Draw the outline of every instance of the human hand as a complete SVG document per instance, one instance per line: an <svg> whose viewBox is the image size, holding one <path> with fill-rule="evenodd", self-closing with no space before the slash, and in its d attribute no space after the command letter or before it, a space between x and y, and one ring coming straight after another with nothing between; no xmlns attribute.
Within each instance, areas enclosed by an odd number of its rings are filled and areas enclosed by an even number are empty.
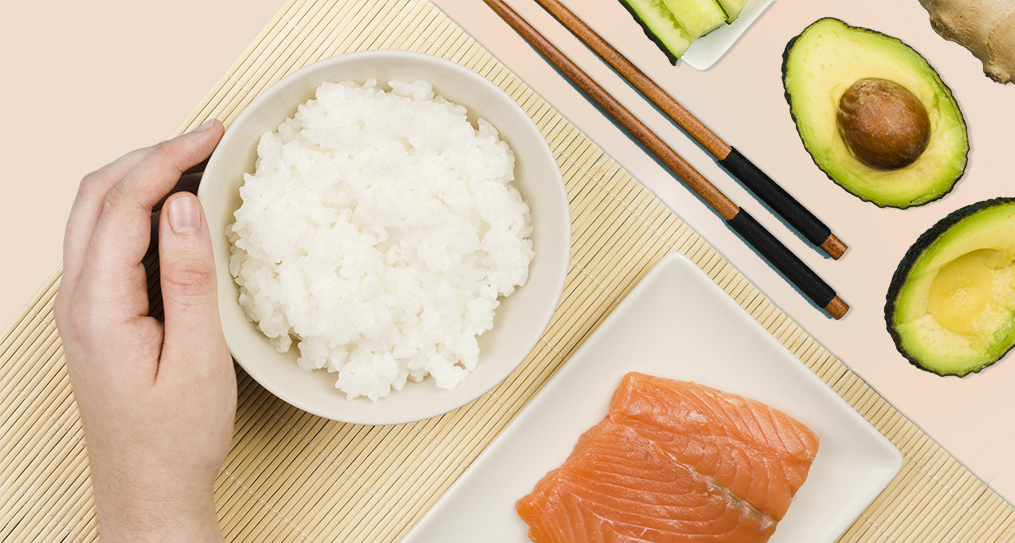
<svg viewBox="0 0 1015 543"><path fill-rule="evenodd" d="M84 429L98 521L104 543L116 541L222 541L213 498L213 485L230 447L237 400L236 378L219 319L211 241L203 211L195 195L183 191L167 197L160 213L158 238L164 323L150 317L145 266L141 264L151 240L152 209L175 187L183 172L208 158L224 132L222 124L215 120L190 133L149 148L134 151L84 178L68 219L64 248L64 269L54 311Z"/></svg>

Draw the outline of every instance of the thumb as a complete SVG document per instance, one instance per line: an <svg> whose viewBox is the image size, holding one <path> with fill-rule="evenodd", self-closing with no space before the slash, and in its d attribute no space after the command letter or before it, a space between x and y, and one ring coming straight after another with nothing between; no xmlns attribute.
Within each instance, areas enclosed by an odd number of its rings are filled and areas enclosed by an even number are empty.
<svg viewBox="0 0 1015 543"><path fill-rule="evenodd" d="M214 354L227 354L218 309L216 275L212 245L205 216L199 200L192 193L180 192L168 197L161 214L159 230L159 261L165 323L165 344L162 352L177 361L219 359L223 358ZM213 368L186 368L204 374ZM212 356L185 356L196 352L201 352Z"/></svg>

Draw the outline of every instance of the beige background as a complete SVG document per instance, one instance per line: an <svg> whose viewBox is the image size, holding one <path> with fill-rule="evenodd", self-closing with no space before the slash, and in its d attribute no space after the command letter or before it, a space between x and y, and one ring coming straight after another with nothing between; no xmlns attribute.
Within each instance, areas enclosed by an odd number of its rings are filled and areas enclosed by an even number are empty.
<svg viewBox="0 0 1015 543"><path fill-rule="evenodd" d="M721 136L744 153L823 219L851 249L837 262L812 249L771 216L701 151L529 0L510 2L725 192L751 212L841 294L853 309L839 322L820 313L726 228L722 221L684 189L531 50L479 0L435 0L438 6L632 173L723 254L787 314L1009 502L1015 499L1015 393L1015 353L984 372L963 379L938 377L911 367L896 351L883 325L884 292L900 259L917 236L953 209L991 197L1015 194L1010 163L1015 140L1010 131L1015 119L1015 85L1000 86L983 76L980 65L966 50L935 35L918 1L855 0L851 2L777 0L719 63L702 73L683 65L670 66L615 0L569 0L568 4ZM124 1L32 3L0 0L0 297L0 324L12 322L38 287L59 266L64 223L80 177L132 149L157 142L171 134L281 6L281 0L145 3ZM826 15L899 37L926 56L957 95L969 127L972 147L966 174L951 194L936 202L910 210L879 209L842 191L818 170L800 144L783 95L779 70L785 43L808 24Z"/></svg>

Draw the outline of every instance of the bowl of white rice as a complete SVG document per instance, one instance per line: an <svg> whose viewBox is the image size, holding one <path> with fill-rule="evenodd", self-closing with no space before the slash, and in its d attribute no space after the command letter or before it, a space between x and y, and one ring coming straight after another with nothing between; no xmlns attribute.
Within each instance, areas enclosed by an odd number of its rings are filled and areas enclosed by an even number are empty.
<svg viewBox="0 0 1015 543"><path fill-rule="evenodd" d="M571 241L569 204L559 168L547 143L526 112L514 100L485 77L457 63L429 55L395 50L376 50L339 55L299 69L260 93L231 123L207 165L198 193L206 212L215 252L220 310L227 343L236 362L264 388L294 406L329 419L358 424L396 424L436 417L482 397L507 378L538 344L561 298L568 267Z"/></svg>

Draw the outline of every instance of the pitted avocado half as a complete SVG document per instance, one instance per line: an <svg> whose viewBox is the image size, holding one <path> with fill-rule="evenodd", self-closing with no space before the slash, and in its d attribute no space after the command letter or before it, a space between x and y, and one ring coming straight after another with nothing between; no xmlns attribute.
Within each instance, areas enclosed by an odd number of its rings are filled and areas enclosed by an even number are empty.
<svg viewBox="0 0 1015 543"><path fill-rule="evenodd" d="M956 101L937 73L920 54L899 40L871 30L850 26L836 19L824 18L812 24L789 42L784 52L782 69L785 94L800 137L814 161L830 178L852 194L881 207L903 208L920 205L939 198L950 191L965 169L969 147L965 123ZM917 152L914 160L877 160L877 148L871 160L864 160L863 152L848 146L841 124L842 101L852 107L870 103L863 100L849 100L848 90L861 80L894 82L913 95L923 107L927 120L925 148ZM885 120L880 128L856 122L850 130L861 136L880 136L895 125L893 110L918 120L921 113L900 109L907 100L898 98L887 114L879 114L884 103L875 103L869 118ZM888 135L867 145L892 147L899 142L899 134ZM880 95L903 95L889 90ZM914 132L901 138L921 137Z"/></svg>
<svg viewBox="0 0 1015 543"><path fill-rule="evenodd" d="M921 235L908 251L895 272L888 291L885 313L887 327L899 351L916 366L938 374L963 376L971 372L977 372L1000 359L1015 346L1015 198L1007 197L984 201L964 207L950 214Z"/></svg>

